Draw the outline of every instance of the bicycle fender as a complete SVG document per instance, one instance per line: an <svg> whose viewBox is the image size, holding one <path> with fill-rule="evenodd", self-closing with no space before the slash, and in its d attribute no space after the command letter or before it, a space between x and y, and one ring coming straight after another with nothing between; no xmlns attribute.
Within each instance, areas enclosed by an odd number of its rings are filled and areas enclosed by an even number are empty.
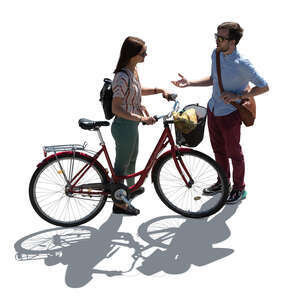
<svg viewBox="0 0 300 300"><path fill-rule="evenodd" d="M59 157L66 154L73 154L74 152L72 151L63 151L55 154L57 155L53 154L47 157L36 166L39 167L43 165L51 159L52 159L56 156L57 157ZM94 164L98 166L99 168L103 170L106 175L108 181L110 181L109 175L108 174L108 170L105 168L103 166L97 159ZM81 152L75 152L75 153L79 155L84 156L92 160L93 158L89 155L85 153Z"/></svg>
<svg viewBox="0 0 300 300"><path fill-rule="evenodd" d="M172 152L173 151L169 150L167 151L160 156L159 156L154 165L151 172L151 179L153 183L153 175L156 168L156 167L161 160ZM181 147L182 148L178 148L178 151L186 153L187 152L189 152L196 151L189 148L185 148Z"/></svg>

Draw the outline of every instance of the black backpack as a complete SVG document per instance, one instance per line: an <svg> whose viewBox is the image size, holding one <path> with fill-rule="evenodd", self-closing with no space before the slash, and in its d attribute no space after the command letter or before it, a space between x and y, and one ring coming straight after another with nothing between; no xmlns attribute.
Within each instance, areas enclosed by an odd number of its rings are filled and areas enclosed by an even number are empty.
<svg viewBox="0 0 300 300"><path fill-rule="evenodd" d="M112 84L112 80L108 78L104 78L104 84L100 92L100 97L99 101L102 103L103 111L104 109L105 118L108 120L112 119L114 116L114 114L112 112L112 101L113 97ZM129 90L130 78L128 73L124 70L120 70L120 72L127 74L128 78L128 88L126 92L126 94Z"/></svg>

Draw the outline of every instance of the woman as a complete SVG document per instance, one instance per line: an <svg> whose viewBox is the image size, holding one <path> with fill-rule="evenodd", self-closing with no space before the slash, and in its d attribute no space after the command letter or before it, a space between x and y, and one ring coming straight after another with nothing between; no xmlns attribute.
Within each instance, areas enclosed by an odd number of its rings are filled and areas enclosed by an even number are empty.
<svg viewBox="0 0 300 300"><path fill-rule="evenodd" d="M169 95L163 89L155 88L142 88L140 84L136 66L138 63L142 63L147 55L147 48L144 41L135 37L127 37L122 46L118 63L114 72L115 76L112 85L113 92L112 111L116 115L111 127L111 131L116 143L116 158L114 168L117 176L124 176L130 174L135 173L135 167L138 150L139 139L138 130L138 125L142 122L152 126L156 121L154 118L149 116L147 109L141 105L141 96L162 93L163 97L167 99ZM127 206L125 203L120 205L115 203L113 209L113 213L122 213L130 215L138 215L140 211L132 206ZM131 199L145 192L142 187L131 194ZM135 183L134 178L127 179L127 185L131 186Z"/></svg>

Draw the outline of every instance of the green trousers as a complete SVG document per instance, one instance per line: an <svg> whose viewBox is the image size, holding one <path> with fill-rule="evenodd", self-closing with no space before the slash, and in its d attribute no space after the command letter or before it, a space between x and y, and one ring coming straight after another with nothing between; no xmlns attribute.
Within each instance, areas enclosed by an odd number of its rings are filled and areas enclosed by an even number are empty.
<svg viewBox="0 0 300 300"><path fill-rule="evenodd" d="M135 168L138 151L139 139L138 128L139 122L129 120L117 117L113 121L111 128L111 132L116 144L116 157L114 165L114 169L117 176L124 176L135 173ZM127 179L127 185L130 186L135 183L135 178Z"/></svg>

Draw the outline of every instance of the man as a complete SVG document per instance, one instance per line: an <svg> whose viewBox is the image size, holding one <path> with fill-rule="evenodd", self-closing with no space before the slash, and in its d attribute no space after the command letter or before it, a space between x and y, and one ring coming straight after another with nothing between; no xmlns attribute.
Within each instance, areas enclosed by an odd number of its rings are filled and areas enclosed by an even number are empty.
<svg viewBox="0 0 300 300"><path fill-rule="evenodd" d="M232 204L246 198L246 193L244 180L245 168L244 158L240 142L240 135L241 121L238 110L230 103L234 101L240 101L251 96L257 96L266 92L269 90L267 83L255 70L251 63L240 55L236 47L243 35L243 30L238 23L230 22L225 22L218 26L217 31L215 35L217 47L213 52L212 57L212 64L211 75L198 81L190 81L180 74L181 80L171 82L181 88L191 86L209 86L213 85L213 91L212 96L208 103L208 126L211 143L217 163L222 167L230 183L230 173L229 158L232 162L233 172L233 186L227 201L228 204ZM224 92L220 94L216 65L216 51L220 52L220 63ZM219 192L222 188L220 183L218 181L213 185L203 190L206 195L213 195ZM248 85L251 81L255 86L250 89Z"/></svg>

